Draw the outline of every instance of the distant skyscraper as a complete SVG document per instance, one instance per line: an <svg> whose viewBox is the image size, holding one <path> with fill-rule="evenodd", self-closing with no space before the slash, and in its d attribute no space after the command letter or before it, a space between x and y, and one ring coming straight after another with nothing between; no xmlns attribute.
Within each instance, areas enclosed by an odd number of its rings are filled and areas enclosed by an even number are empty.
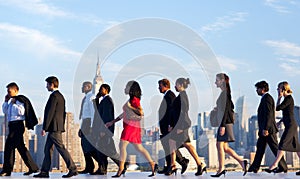
<svg viewBox="0 0 300 179"><path fill-rule="evenodd" d="M235 113L237 113L236 118L236 127L237 130L235 130L236 138L236 149L246 148L247 146L247 133L249 130L248 121L248 117L245 100L245 96L242 96L238 98L235 105Z"/></svg>
<svg viewBox="0 0 300 179"><path fill-rule="evenodd" d="M100 87L103 83L104 82L102 77L101 74L101 70L99 60L99 56L98 59L97 65L96 69L96 73L93 81L93 94L95 94L95 96L98 92Z"/></svg>

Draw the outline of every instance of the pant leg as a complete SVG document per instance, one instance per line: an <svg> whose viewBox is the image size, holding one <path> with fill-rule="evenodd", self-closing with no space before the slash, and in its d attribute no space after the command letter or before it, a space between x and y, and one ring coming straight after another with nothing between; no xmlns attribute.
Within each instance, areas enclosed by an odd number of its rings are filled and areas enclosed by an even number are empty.
<svg viewBox="0 0 300 179"><path fill-rule="evenodd" d="M95 165L94 166L94 161L93 161L91 152L92 150L90 145L91 145L88 140L84 134L82 134L81 141L81 146L84 154L85 164L86 162L85 170L88 171L92 171L90 172L94 171Z"/></svg>
<svg viewBox="0 0 300 179"><path fill-rule="evenodd" d="M161 135L160 137L161 143L163 147L165 154L165 159L167 167L170 167L171 166L171 162L170 149L169 142L169 138L168 138L165 136Z"/></svg>
<svg viewBox="0 0 300 179"><path fill-rule="evenodd" d="M51 133L48 133L46 141L44 148L44 157L42 165L41 172L44 172L49 173L51 166L51 158L53 151L53 143L52 139L49 134Z"/></svg>
<svg viewBox="0 0 300 179"><path fill-rule="evenodd" d="M278 148L278 142L276 134L270 134L268 137L268 138L267 142L272 152L275 156L277 156ZM284 161L284 157L282 157L278 165L278 167L284 170L287 170L288 169L285 159Z"/></svg>
<svg viewBox="0 0 300 179"><path fill-rule="evenodd" d="M31 155L25 145L24 141L24 137L23 135L25 131L25 128L23 123L18 124L19 128L17 132L16 133L17 135L15 143L16 143L16 147L22 158L25 164L29 169L30 170L37 170L39 169L37 165L34 161Z"/></svg>
<svg viewBox="0 0 300 179"><path fill-rule="evenodd" d="M48 135L51 139L57 150L60 154L64 160L66 164L68 169L71 171L77 170L77 168L69 153L66 149L63 143L62 136L61 132L49 132Z"/></svg>
<svg viewBox="0 0 300 179"><path fill-rule="evenodd" d="M181 165L187 164L186 163L187 158L186 160L186 158L182 156L181 152L180 152L178 148L175 152L176 154L176 161Z"/></svg>
<svg viewBox="0 0 300 179"><path fill-rule="evenodd" d="M119 159L120 161L120 156L116 149L115 143L114 142L113 137L109 136L108 139L108 146L110 153L108 153L109 156L107 157L110 157L114 162L116 164L119 166L119 161L120 163Z"/></svg>
<svg viewBox="0 0 300 179"><path fill-rule="evenodd" d="M14 163L15 159L15 150L16 146L14 141L16 140L15 131L16 130L9 125L9 133L6 140L4 150L4 159L3 170L8 172L13 170Z"/></svg>
<svg viewBox="0 0 300 179"><path fill-rule="evenodd" d="M260 168L261 163L263 156L265 153L266 146L267 142L267 138L263 136L259 136L258 140L257 141L256 147L257 147L255 155L254 160L250 167L257 170Z"/></svg>

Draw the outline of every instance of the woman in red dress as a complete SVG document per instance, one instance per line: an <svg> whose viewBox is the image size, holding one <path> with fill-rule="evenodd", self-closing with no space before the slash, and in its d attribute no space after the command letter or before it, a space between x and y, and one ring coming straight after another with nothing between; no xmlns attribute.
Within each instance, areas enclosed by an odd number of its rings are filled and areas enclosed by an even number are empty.
<svg viewBox="0 0 300 179"><path fill-rule="evenodd" d="M114 120L106 124L107 127L111 126L114 123L122 119L123 117L123 130L121 135L120 148L120 162L119 169L116 175L112 176L113 178L120 177L122 174L125 175L124 164L126 159L127 153L126 149L129 143L133 145L137 151L141 152L144 156L150 163L152 169L152 173L149 177L155 176L157 168L157 164L155 164L147 150L143 146L141 140L141 131L140 120L142 120L144 114L142 108L140 104L141 93L141 89L139 85L136 81L129 81L126 86L125 90L125 94L129 94L130 98L123 106L123 113Z"/></svg>

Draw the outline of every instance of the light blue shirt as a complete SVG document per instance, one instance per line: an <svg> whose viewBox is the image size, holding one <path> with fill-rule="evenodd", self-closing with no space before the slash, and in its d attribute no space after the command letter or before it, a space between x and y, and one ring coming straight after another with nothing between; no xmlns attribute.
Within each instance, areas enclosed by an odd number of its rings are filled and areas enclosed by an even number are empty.
<svg viewBox="0 0 300 179"><path fill-rule="evenodd" d="M18 101L15 102L17 103L11 103L11 98L8 102L4 102L2 106L3 113L6 114L7 121L9 122L11 121L24 120L25 118L24 113L25 115L25 109L24 104Z"/></svg>

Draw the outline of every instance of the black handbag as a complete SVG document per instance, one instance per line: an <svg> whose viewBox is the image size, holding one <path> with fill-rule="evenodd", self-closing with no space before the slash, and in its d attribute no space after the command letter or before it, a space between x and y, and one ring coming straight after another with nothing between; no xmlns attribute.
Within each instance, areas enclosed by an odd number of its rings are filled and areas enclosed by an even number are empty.
<svg viewBox="0 0 300 179"><path fill-rule="evenodd" d="M210 113L210 119L211 127L219 127L220 126L220 122L217 117L217 115L218 111L216 110L212 110Z"/></svg>

